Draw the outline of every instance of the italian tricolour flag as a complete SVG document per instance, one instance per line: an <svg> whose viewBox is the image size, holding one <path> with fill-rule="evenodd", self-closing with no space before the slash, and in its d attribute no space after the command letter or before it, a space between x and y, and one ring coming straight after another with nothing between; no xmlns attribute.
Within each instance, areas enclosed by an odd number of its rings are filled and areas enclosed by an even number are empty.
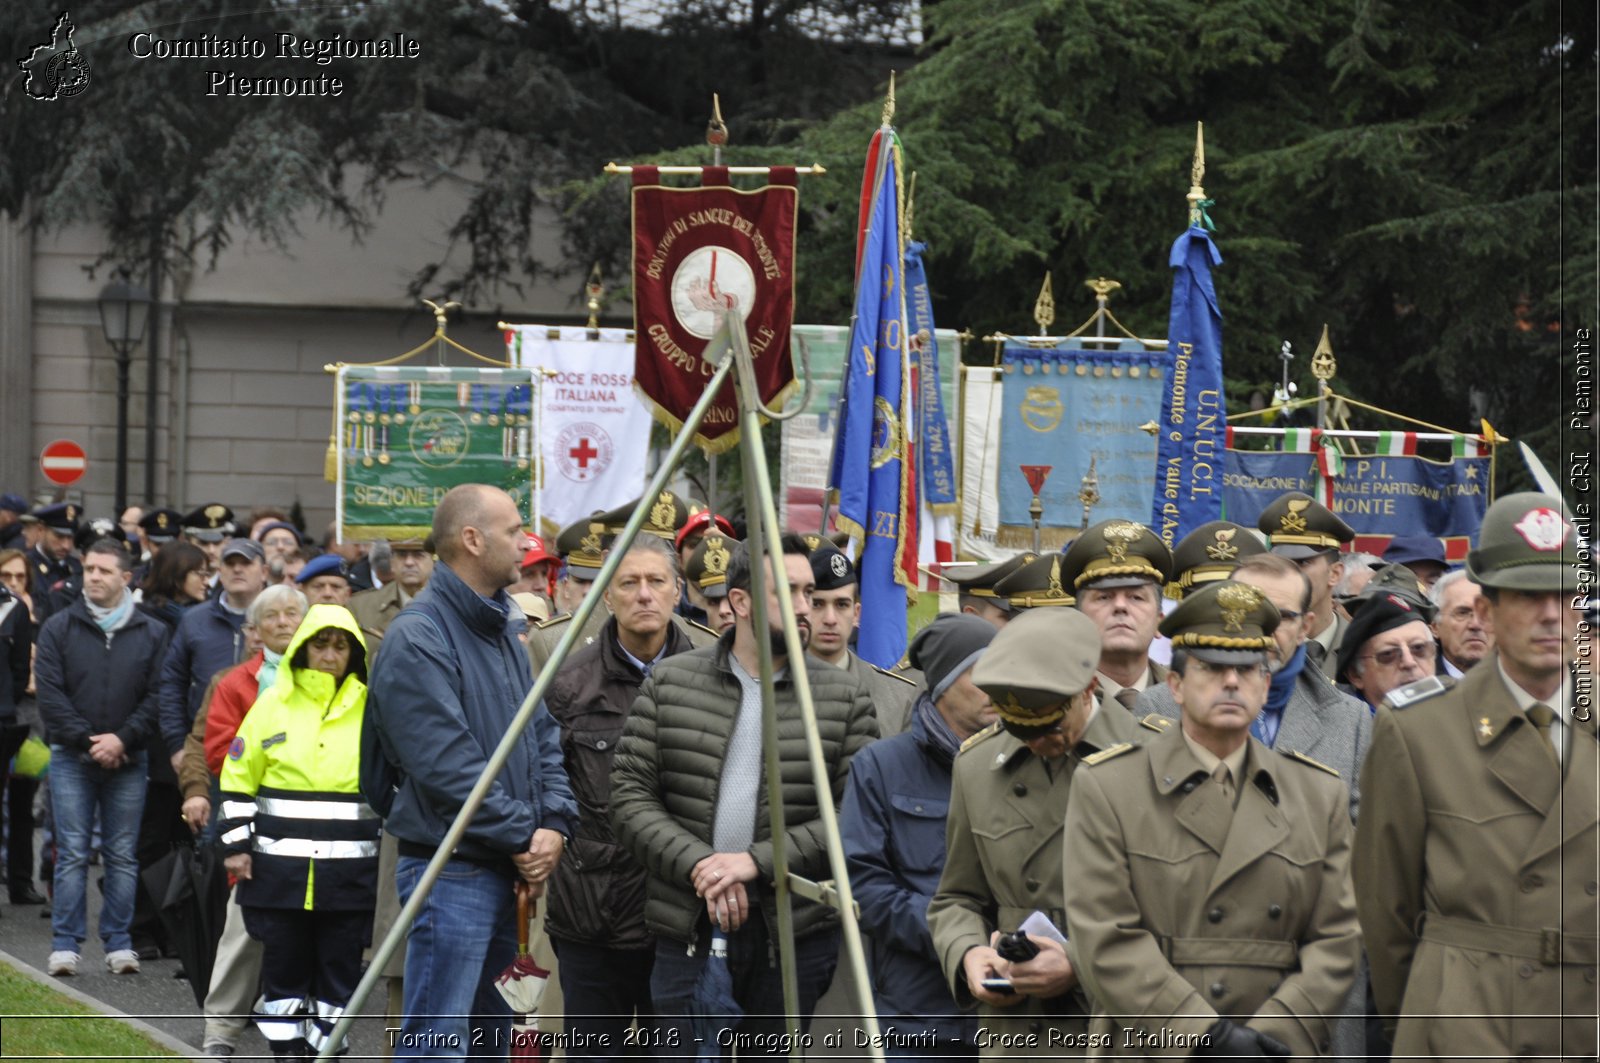
<svg viewBox="0 0 1600 1063"><path fill-rule="evenodd" d="M1417 434L1413 432L1386 432L1380 432L1375 452L1384 456L1414 456L1417 452Z"/></svg>

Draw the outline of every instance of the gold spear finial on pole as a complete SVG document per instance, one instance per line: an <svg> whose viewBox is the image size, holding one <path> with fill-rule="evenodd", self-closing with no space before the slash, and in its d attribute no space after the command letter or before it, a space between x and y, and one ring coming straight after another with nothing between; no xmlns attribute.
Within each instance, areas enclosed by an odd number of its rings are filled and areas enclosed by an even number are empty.
<svg viewBox="0 0 1600 1063"><path fill-rule="evenodd" d="M587 300L586 304L589 314L587 325L588 330L599 330L599 315L602 308L604 289L600 264L596 262L593 266L586 285Z"/></svg>
<svg viewBox="0 0 1600 1063"><path fill-rule="evenodd" d="M1033 317L1040 329L1039 336L1049 336L1049 328L1055 319L1055 306L1052 289L1052 275L1048 270L1035 305Z"/></svg>
<svg viewBox="0 0 1600 1063"><path fill-rule="evenodd" d="M1333 349L1331 343L1328 325L1325 323L1318 343L1315 349L1311 363L1312 372L1317 379L1324 381L1332 379L1336 375L1337 367Z"/></svg>
<svg viewBox="0 0 1600 1063"><path fill-rule="evenodd" d="M1203 122L1197 122L1196 143L1191 172L1191 188L1186 197L1189 207L1189 224L1201 225L1203 216L1202 201L1207 199L1202 185L1205 169L1203 134Z"/></svg>
<svg viewBox="0 0 1600 1063"><path fill-rule="evenodd" d="M895 111L895 71L891 70L890 73L888 90L882 113L882 125L888 126L892 124Z"/></svg>

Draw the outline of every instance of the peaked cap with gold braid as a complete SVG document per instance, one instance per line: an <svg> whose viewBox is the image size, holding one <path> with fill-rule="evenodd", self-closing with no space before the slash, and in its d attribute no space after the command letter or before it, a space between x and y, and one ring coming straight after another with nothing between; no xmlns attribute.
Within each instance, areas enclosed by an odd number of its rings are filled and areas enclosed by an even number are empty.
<svg viewBox="0 0 1600 1063"><path fill-rule="evenodd" d="M1058 552L1042 556L1036 556L993 585L993 593L996 598L1017 609L1028 609L1053 606L1073 606L1076 600L1062 579L1063 557Z"/></svg>
<svg viewBox="0 0 1600 1063"><path fill-rule="evenodd" d="M1132 586L1152 582L1162 587L1170 580L1173 566L1172 553L1156 534L1147 527L1125 519L1113 519L1094 525L1084 531L1066 550L1062 576L1072 593L1077 593L1090 586L1113 587Z"/></svg>
<svg viewBox="0 0 1600 1063"><path fill-rule="evenodd" d="M1258 588L1232 580L1223 580L1206 585L1188 595L1159 625L1160 633L1170 638L1174 647L1210 663L1240 665L1266 662L1266 653L1276 645L1272 635L1280 621L1280 613Z"/></svg>
<svg viewBox="0 0 1600 1063"><path fill-rule="evenodd" d="M1256 533L1230 521L1218 520L1201 525L1180 540L1173 551L1174 579L1168 586L1169 596L1179 598L1185 596L1204 584L1228 578L1243 558L1268 552Z"/></svg>
<svg viewBox="0 0 1600 1063"><path fill-rule="evenodd" d="M1341 547L1356 538L1354 530L1324 505L1303 492L1288 492L1275 500L1263 510L1258 520L1258 528L1269 536L1271 551L1292 560L1304 560Z"/></svg>

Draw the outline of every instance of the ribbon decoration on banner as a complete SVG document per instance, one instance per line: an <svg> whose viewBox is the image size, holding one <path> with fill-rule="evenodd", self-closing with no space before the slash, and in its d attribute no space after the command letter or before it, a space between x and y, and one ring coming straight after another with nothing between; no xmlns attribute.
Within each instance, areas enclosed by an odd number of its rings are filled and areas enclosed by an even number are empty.
<svg viewBox="0 0 1600 1063"><path fill-rule="evenodd" d="M772 167L769 185L753 192L729 187L727 167L705 167L701 188L678 188L661 185L658 167L636 166L632 171L636 383L659 420L676 430L692 409L715 368L700 357L716 328L718 311L733 310L744 320L763 404L777 408L795 384L789 342L793 313L794 254L797 208L794 167ZM722 453L737 445L739 412L731 379L709 410L694 440L709 453Z"/></svg>
<svg viewBox="0 0 1600 1063"><path fill-rule="evenodd" d="M926 245L914 240L907 244L905 259L905 282L909 331L913 339L911 350L918 368L917 416L918 420L918 458L924 502L935 515L955 515L958 502L949 424L942 401L939 351L923 257Z"/></svg>
<svg viewBox="0 0 1600 1063"><path fill-rule="evenodd" d="M338 369L336 403L339 423L336 516L341 541L425 537L431 530L434 511L449 489L465 483L491 484L508 491L527 520L531 521L533 467L536 455L531 404L532 374L530 370L387 366L383 367L342 366Z"/></svg>

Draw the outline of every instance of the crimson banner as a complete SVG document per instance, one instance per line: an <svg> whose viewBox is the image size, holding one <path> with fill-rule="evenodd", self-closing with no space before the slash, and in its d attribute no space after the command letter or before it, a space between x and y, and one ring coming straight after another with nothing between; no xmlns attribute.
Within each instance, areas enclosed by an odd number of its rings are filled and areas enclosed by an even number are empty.
<svg viewBox="0 0 1600 1063"><path fill-rule="evenodd" d="M789 341L792 319L797 190L794 167L773 167L769 186L750 192L729 187L727 167L706 167L700 188L674 188L661 185L657 167L636 166L633 170L634 291L637 385L652 403L655 416L673 428L681 427L715 369L700 356L715 331L718 309L731 308L743 318L763 403L776 407L794 383ZM694 440L713 454L728 450L738 443L738 407L731 378L712 404Z"/></svg>

